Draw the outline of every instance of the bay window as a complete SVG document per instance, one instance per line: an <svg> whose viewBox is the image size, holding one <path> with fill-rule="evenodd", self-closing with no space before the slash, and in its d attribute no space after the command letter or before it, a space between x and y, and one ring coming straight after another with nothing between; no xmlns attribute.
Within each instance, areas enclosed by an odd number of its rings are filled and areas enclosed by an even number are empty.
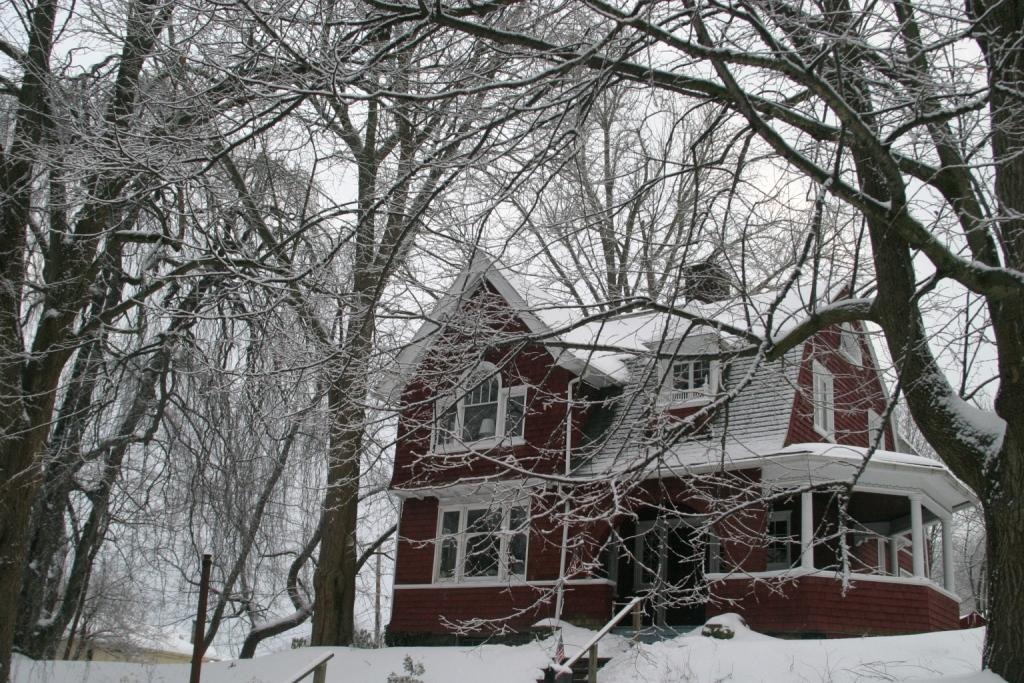
<svg viewBox="0 0 1024 683"><path fill-rule="evenodd" d="M435 556L435 579L439 582L452 582L498 580L525 576L528 538L528 513L525 504L506 507L481 505L444 506L440 511Z"/></svg>

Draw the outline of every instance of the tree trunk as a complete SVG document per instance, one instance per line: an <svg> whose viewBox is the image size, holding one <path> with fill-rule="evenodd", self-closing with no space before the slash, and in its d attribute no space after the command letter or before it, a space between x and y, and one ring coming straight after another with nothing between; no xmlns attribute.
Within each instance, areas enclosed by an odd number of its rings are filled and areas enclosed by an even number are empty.
<svg viewBox="0 0 1024 683"><path fill-rule="evenodd" d="M995 492L983 505L986 525L987 579L988 602L993 606L989 613L983 661L986 667L1005 678L1008 683L1024 683L1024 624L1020 621L1024 610L1024 560L1024 506L1020 502L1020 495L1024 488L1020 463L1024 461L1024 449L1017 445L1004 444L1001 455L1003 480L994 486Z"/></svg>
<svg viewBox="0 0 1024 683"><path fill-rule="evenodd" d="M317 567L314 574L315 608L313 616L311 644L315 646L351 644L354 633L354 604L357 567L356 527L364 411L362 404L365 382L346 371L346 378L355 382L338 382L330 392L333 417L329 455L327 487L324 504L323 534Z"/></svg>

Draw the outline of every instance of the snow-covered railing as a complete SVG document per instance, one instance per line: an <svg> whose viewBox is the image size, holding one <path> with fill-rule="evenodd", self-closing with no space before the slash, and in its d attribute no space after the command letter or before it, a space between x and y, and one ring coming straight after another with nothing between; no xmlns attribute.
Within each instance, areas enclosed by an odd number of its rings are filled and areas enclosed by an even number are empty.
<svg viewBox="0 0 1024 683"><path fill-rule="evenodd" d="M294 674L291 674L288 678L280 680L280 683L298 683L312 674L315 674L314 683L318 683L325 679L326 669L326 662L334 657L334 652L324 652L317 658Z"/></svg>
<svg viewBox="0 0 1024 683"><path fill-rule="evenodd" d="M713 398L713 394L708 390L708 387L693 389L663 389L658 396L658 403L662 406L668 406L682 404L692 402L709 400Z"/></svg>
<svg viewBox="0 0 1024 683"><path fill-rule="evenodd" d="M586 643L578 652L563 663L554 662L545 672L545 681L549 680L556 680L555 676L566 674L571 675L571 667L587 652L590 657L590 680L596 680L597 653L596 644L613 629L624 617L633 612L645 598L641 596L636 596L628 603L607 623L589 639Z"/></svg>

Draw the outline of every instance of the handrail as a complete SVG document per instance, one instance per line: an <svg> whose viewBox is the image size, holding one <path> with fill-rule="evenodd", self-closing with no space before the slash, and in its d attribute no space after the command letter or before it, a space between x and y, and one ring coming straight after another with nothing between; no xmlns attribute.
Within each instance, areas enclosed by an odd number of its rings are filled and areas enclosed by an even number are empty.
<svg viewBox="0 0 1024 683"><path fill-rule="evenodd" d="M628 614L633 611L634 607L644 600L644 595L635 597L603 627L591 637L589 641L574 656L567 659L565 663L561 664L562 667L569 668L606 635Z"/></svg>
<svg viewBox="0 0 1024 683"><path fill-rule="evenodd" d="M326 664L326 662L334 657L335 652L325 652L311 664L290 678L281 683L297 683L316 671L320 667Z"/></svg>

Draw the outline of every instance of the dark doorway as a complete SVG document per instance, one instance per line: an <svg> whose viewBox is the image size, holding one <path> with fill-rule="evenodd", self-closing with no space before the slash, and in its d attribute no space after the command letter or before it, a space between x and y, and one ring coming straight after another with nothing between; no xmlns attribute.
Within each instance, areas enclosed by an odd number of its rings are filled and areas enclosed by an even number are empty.
<svg viewBox="0 0 1024 683"><path fill-rule="evenodd" d="M619 587L619 599L627 599L633 595L649 594L651 598L645 622L660 627L693 626L703 624L705 619L704 593L705 571L708 554L707 545L695 529L702 519L673 516L663 516L653 520L641 521L636 525L631 551L632 561L626 566L620 566Z"/></svg>

